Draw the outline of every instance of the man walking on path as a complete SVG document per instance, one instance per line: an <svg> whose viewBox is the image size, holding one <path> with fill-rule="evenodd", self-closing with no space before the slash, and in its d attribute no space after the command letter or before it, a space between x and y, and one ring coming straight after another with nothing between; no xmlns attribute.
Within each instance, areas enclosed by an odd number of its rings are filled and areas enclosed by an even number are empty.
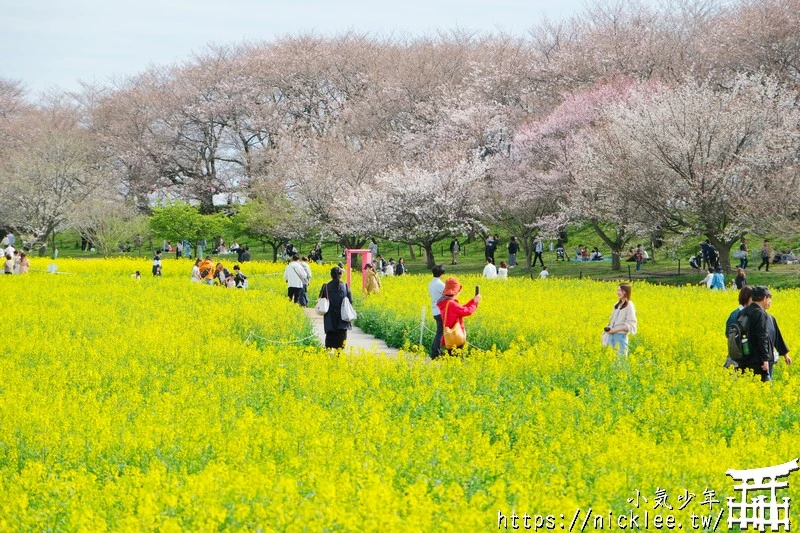
<svg viewBox="0 0 800 533"><path fill-rule="evenodd" d="M286 266L284 273L284 278L288 285L288 296L291 301L295 303L300 303L304 284L307 282L305 269L301 266L299 256L294 255L291 262Z"/></svg>
<svg viewBox="0 0 800 533"><path fill-rule="evenodd" d="M435 359L440 356L441 348L441 341L443 334L443 324L440 310L438 306L438 302L443 296L443 292L445 285L441 278L445 271L444 266L440 264L434 266L432 270L433 278L429 283L428 288L432 306L432 314L436 324L436 330L431 349L431 359Z"/></svg>

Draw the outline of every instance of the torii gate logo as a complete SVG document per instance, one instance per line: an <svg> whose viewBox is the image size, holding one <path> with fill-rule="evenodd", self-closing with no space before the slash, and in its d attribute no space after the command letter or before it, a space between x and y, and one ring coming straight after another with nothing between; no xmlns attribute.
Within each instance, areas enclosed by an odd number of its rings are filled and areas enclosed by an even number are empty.
<svg viewBox="0 0 800 533"><path fill-rule="evenodd" d="M788 481L777 481L778 478L788 477L791 472L798 470L798 458L790 462L774 466L745 470L728 469L726 474L742 484L735 485L734 489L741 492L741 501L737 501L732 497L727 497L728 507L728 528L738 525L742 530L748 530L752 524L754 530L763 532L768 525L772 531L790 531L790 497L782 497L782 504L777 501L776 490L788 488ZM769 498L768 502L764 493L768 493Z"/></svg>

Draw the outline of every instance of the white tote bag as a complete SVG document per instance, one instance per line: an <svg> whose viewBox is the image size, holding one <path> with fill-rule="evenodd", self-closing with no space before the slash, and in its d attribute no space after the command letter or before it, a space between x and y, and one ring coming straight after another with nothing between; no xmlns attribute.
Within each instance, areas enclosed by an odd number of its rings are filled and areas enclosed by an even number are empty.
<svg viewBox="0 0 800 533"><path fill-rule="evenodd" d="M327 314L330 305L327 296L327 284L323 287L325 287L325 296L319 298L315 306L315 309L318 315L323 315Z"/></svg>
<svg viewBox="0 0 800 533"><path fill-rule="evenodd" d="M342 321L351 322L357 318L357 314L350 301L346 296L342 301L341 310L341 315Z"/></svg>

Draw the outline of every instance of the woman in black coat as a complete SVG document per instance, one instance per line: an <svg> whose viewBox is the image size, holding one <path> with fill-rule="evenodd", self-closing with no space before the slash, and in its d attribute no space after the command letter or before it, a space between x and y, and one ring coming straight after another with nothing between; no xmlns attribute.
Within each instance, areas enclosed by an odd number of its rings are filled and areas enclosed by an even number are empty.
<svg viewBox="0 0 800 533"><path fill-rule="evenodd" d="M325 347L330 348L339 349L344 347L347 337L347 331L353 328L351 323L343 321L341 317L341 306L345 297L352 303L352 297L351 292L347 284L341 282L342 270L338 267L331 268L331 281L322 286L319 297L327 297L329 301L329 307L328 311L324 316L324 327L326 335L325 340Z"/></svg>

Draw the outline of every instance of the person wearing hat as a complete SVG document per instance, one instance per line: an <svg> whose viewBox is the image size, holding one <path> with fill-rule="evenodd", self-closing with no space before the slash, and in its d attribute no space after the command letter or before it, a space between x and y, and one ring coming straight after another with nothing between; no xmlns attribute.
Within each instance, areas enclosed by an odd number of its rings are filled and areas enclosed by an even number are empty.
<svg viewBox="0 0 800 533"><path fill-rule="evenodd" d="M777 360L777 356L784 356L787 364L792 365L792 360L788 355L788 349L783 339L776 320L766 312L771 306L772 294L766 286L755 286L751 292L752 303L740 312L740 316L747 316L749 320L748 329L748 338L750 346L750 355L739 364L740 370L744 371L748 368L761 377L762 382L771 381L773 373L773 365Z"/></svg>
<svg viewBox="0 0 800 533"><path fill-rule="evenodd" d="M481 295L477 294L466 304L462 306L456 299L462 288L457 278L451 277L446 280L441 299L437 303L442 318L443 328L453 328L459 322L466 335L466 330L464 326L463 318L472 315L476 310L481 299ZM443 337L441 343L443 347L447 345ZM455 348L462 348L463 346L455 346Z"/></svg>

